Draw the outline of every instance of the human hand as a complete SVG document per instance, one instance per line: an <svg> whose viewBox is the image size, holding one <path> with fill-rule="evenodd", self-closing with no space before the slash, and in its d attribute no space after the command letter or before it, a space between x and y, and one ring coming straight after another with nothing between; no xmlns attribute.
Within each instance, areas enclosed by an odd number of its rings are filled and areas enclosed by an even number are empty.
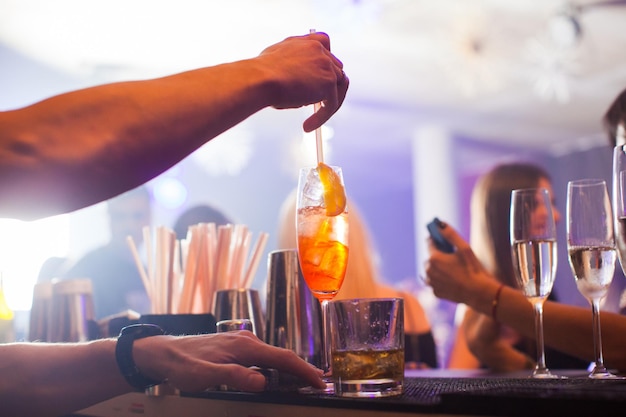
<svg viewBox="0 0 626 417"><path fill-rule="evenodd" d="M429 243L429 249L430 257L427 261L425 270L428 284L433 288L434 294L438 297L447 299L451 301L473 305L474 297L487 286L498 285L494 279L484 268L475 255L468 243L450 226L445 224L440 230L443 237L456 248L455 252L450 254L439 251L431 240Z"/></svg>
<svg viewBox="0 0 626 417"><path fill-rule="evenodd" d="M484 365L497 372L511 372L531 368L534 364L533 360L529 358L526 354L516 349L515 346L521 339L519 334L512 329L497 322L487 315L468 309L464 321L465 338L469 349L480 361Z"/></svg>
<svg viewBox="0 0 626 417"><path fill-rule="evenodd" d="M290 37L265 49L258 58L262 62L267 64L268 70L272 72L276 78L277 88L271 98L271 105L278 109L295 108L315 103L322 101L322 105L318 111L304 121L303 127L306 132L312 131L324 124L341 106L345 98L350 81L343 70L343 63L330 52L330 40L327 34L318 32L307 35Z"/></svg>
<svg viewBox="0 0 626 417"><path fill-rule="evenodd" d="M468 308L464 319L465 325L464 327L466 340L471 351L476 355L477 347L485 349L495 344L500 338L500 333L501 329L499 324L489 316L477 312Z"/></svg>
<svg viewBox="0 0 626 417"><path fill-rule="evenodd" d="M473 354L480 358L484 362L493 362L485 358L489 353L504 352L508 350L514 350L513 346L521 340L519 334L512 329L497 322L491 317L468 308L465 318L465 336L469 347Z"/></svg>
<svg viewBox="0 0 626 417"><path fill-rule="evenodd" d="M303 360L291 351L266 344L248 331L237 331L224 333L190 336L157 336L137 340L134 345L133 356L138 367L144 375L157 380L167 379L170 384L183 391L198 392L224 384L232 388L244 391L260 392L265 388L265 378L261 373L247 367L254 366L276 369L280 372L286 372L315 387L321 388L325 386L321 378L323 372Z"/></svg>

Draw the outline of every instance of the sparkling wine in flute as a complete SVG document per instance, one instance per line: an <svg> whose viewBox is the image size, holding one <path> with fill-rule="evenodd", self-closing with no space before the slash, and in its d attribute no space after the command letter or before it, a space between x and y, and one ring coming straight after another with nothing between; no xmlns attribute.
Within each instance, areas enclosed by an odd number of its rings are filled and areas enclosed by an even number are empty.
<svg viewBox="0 0 626 417"><path fill-rule="evenodd" d="M589 375L592 379L624 379L615 375L608 370L604 364L602 349L600 303L607 293L610 284L613 278L617 255L616 250L615 227L618 216L614 218L605 180L592 178L569 181L567 195L567 244L570 266L579 292L589 301L592 311L592 323L595 364Z"/></svg>
<svg viewBox="0 0 626 417"><path fill-rule="evenodd" d="M557 249L555 218L552 206L552 201L549 190L545 188L515 189L511 195L510 238L513 261L518 286L533 307L535 319L535 336L537 347L537 363L532 375L533 378L561 378L550 372L546 365L545 360L543 326L543 303L550 294L555 279L557 263Z"/></svg>
<svg viewBox="0 0 626 417"><path fill-rule="evenodd" d="M579 292L584 296L592 300L601 300L606 294L613 278L617 254L613 247L590 247L584 246L582 247L572 247L568 248L570 265L571 265Z"/></svg>
<svg viewBox="0 0 626 417"><path fill-rule="evenodd" d="M552 289L555 278L556 269L557 249L556 239L538 239L534 240L518 241L513 244L513 251L514 263L519 286L527 298L533 303L539 299L544 299L548 297Z"/></svg>

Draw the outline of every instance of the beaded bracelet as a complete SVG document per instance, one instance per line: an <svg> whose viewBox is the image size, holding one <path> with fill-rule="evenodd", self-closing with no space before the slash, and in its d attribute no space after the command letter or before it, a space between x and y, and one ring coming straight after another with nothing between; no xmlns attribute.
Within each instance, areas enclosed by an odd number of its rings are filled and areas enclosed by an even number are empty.
<svg viewBox="0 0 626 417"><path fill-rule="evenodd" d="M500 297L504 284L500 284L500 285L497 290L494 298L492 302L492 309L491 313L492 317L496 322L497 320L496 316L497 312L497 309L499 302Z"/></svg>

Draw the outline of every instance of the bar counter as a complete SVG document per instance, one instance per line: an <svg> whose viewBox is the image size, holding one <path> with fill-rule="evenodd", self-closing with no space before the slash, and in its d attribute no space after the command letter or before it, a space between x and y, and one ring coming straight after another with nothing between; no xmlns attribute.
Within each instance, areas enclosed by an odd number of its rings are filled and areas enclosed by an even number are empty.
<svg viewBox="0 0 626 417"><path fill-rule="evenodd" d="M406 372L405 391L401 396L376 399L353 399L322 395L306 395L291 391L275 391L258 394L222 391L152 397L141 393L130 393L87 408L72 415L84 417L134 417L138 415L166 417L206 417L210 416L247 417L294 417L347 416L369 417L382 416L398 417L419 416L537 416L555 417L561 415L569 417L601 415L626 415L626 380L591 380L581 371L552 371L569 377L565 379L538 380L528 378L529 373L494 374L478 371L419 370Z"/></svg>

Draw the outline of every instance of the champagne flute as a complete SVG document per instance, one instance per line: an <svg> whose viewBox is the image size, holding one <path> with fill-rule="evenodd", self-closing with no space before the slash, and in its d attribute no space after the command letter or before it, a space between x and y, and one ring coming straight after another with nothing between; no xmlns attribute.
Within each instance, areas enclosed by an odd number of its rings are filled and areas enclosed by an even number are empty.
<svg viewBox="0 0 626 417"><path fill-rule="evenodd" d="M513 190L511 198L510 233L513 260L518 284L522 291L534 308L537 351L537 363L532 375L533 378L562 378L550 372L545 362L543 323L543 305L552 290L556 271L557 257L556 229L550 195L547 189L540 188Z"/></svg>
<svg viewBox="0 0 626 417"><path fill-rule="evenodd" d="M348 256L348 215L347 206L339 207L339 211L329 212L328 207L332 203L325 200L329 197L319 175L322 168L319 164L317 167L302 168L300 171L297 196L296 217L297 247L301 269L307 285L317 299L321 302L323 327L323 343L324 347L322 368L325 372L326 392L333 392L333 382L331 377L329 331L328 302L333 299L341 287L345 276ZM326 169L332 169L343 190L343 178L341 168L326 166Z"/></svg>
<svg viewBox="0 0 626 417"><path fill-rule="evenodd" d="M579 292L590 302L592 309L595 365L588 377L598 379L619 378L610 372L604 366L601 339L600 302L606 295L613 278L617 256L615 244L612 209L605 181L600 179L582 179L568 182L567 197L567 240L569 261Z"/></svg>

